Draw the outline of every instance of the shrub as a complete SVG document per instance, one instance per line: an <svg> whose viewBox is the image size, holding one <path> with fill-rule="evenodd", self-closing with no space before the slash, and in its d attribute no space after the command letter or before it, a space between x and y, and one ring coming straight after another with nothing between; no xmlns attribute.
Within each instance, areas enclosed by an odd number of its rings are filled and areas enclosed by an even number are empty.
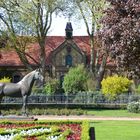
<svg viewBox="0 0 140 140"><path fill-rule="evenodd" d="M109 98L115 98L117 94L118 95L119 94L128 92L128 90L130 86L132 83L132 81L131 81L125 77L117 76L119 75L115 75L113 76L107 77L107 78L102 80L101 85L102 83L102 90L103 94L107 95Z"/></svg>
<svg viewBox="0 0 140 140"><path fill-rule="evenodd" d="M0 79L0 82L5 83L9 83L11 80L11 78L7 77L3 77L5 78Z"/></svg>
<svg viewBox="0 0 140 140"><path fill-rule="evenodd" d="M57 92L57 91L60 87L59 81L56 79L50 79L46 84L43 90L43 92L46 92L44 93L51 95L49 94L53 94Z"/></svg>
<svg viewBox="0 0 140 140"><path fill-rule="evenodd" d="M63 88L66 94L67 93L76 93L81 91L85 91L86 89L87 88L85 83L87 82L88 76L87 71L85 70L83 65L78 65L77 67L73 68L71 68L64 78L63 87Z"/></svg>
<svg viewBox="0 0 140 140"><path fill-rule="evenodd" d="M127 109L129 112L138 113L140 113L140 101L138 102L132 102L128 104Z"/></svg>

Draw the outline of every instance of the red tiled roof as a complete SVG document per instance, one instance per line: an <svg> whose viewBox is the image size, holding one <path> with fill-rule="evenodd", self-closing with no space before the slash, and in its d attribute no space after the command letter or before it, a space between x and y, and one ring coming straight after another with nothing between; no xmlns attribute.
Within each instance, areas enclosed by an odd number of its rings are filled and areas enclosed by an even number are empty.
<svg viewBox="0 0 140 140"><path fill-rule="evenodd" d="M10 50L4 51L6 50L2 50L0 51L1 55L0 62L0 66L16 66L23 65L20 60L18 56L14 50Z"/></svg>
<svg viewBox="0 0 140 140"><path fill-rule="evenodd" d="M14 50L1 50L0 52L1 56L0 61L0 66L23 66L23 64L20 60L20 59L17 54ZM51 63L50 58L51 60L50 56L51 52L55 49L65 41L65 37L63 36L48 36L46 39L46 47L45 45L46 53L46 64L50 64ZM73 36L73 41L80 47L82 51L86 52L88 56L90 54L89 37L87 36L75 36L74 38ZM39 47L38 43L34 43L33 45L32 43L27 51L27 53L31 55L36 61L39 61ZM29 58L29 61L33 64L35 63Z"/></svg>
<svg viewBox="0 0 140 140"><path fill-rule="evenodd" d="M23 66L23 64L20 60L20 59L17 54L14 50L7 50L9 51L0 50L0 55L1 53L0 60L0 66ZM46 39L46 47L45 45L46 53L46 65L51 64L51 55L50 55L52 51L61 45L65 40L65 36L48 36ZM89 62L90 56L90 48L89 37L87 36L75 36L74 35L73 40L82 51L86 53L88 60ZM33 43L35 44L31 44L27 50L27 53L31 55L36 61L39 61L39 44L37 43ZM27 59L31 62L29 63L35 64L29 57L29 59Z"/></svg>

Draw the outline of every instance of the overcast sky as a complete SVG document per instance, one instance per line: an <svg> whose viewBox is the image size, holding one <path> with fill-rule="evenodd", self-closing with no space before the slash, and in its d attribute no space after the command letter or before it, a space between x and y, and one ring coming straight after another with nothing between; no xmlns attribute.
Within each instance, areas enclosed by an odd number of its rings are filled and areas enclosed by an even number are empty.
<svg viewBox="0 0 140 140"><path fill-rule="evenodd" d="M65 30L66 24L68 21L69 20L63 17L55 16L54 15L52 25L50 31L48 35L55 36L65 36ZM73 29L73 36L83 36L87 35L86 29L84 24L81 20L81 22L77 22L73 20L73 21L71 20L72 25Z"/></svg>

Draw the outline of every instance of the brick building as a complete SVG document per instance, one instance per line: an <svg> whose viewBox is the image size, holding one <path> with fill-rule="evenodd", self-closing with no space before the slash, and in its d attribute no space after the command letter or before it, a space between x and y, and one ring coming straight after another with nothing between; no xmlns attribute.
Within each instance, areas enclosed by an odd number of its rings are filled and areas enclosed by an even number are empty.
<svg viewBox="0 0 140 140"><path fill-rule="evenodd" d="M63 78L66 72L67 73L69 69L69 68L75 66L79 64L83 64L87 67L89 67L90 57L90 44L89 37L87 36L73 36L73 30L72 26L70 22L69 21L66 25L65 32L65 36L50 36L46 37L46 47L45 45L46 51L46 66L47 70L52 77L55 77L59 79ZM1 53L0 60L0 79L4 76L8 76L12 78L12 82L16 82L20 80L25 74L27 70L14 50L1 50L0 53ZM28 47L27 51L35 60L39 60L39 44L37 43L33 43ZM115 66L113 64L110 60L107 63L108 70ZM30 62L35 68L37 66L36 65L31 59Z"/></svg>

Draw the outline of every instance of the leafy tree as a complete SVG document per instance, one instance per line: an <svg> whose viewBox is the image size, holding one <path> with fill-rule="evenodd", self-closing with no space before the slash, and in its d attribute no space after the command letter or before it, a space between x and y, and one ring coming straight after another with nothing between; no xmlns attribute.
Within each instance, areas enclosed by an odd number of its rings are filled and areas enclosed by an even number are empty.
<svg viewBox="0 0 140 140"><path fill-rule="evenodd" d="M113 76L107 77L107 78L102 80L101 85L102 83L102 90L103 94L107 95L108 96L110 97L108 98L113 98L117 96L119 94L123 93L128 92L128 90L130 86L132 83L132 81L131 81L125 77L117 76L119 75L115 75Z"/></svg>
<svg viewBox="0 0 140 140"><path fill-rule="evenodd" d="M107 47L110 52L110 56L116 61L117 66L121 71L128 72L128 76L134 78L135 76L140 77L140 72L139 74L140 68L140 1L138 0L106 0L110 2L110 4L109 8L105 11L105 15L102 20L103 25L102 34L102 40L104 44L104 47Z"/></svg>
<svg viewBox="0 0 140 140"><path fill-rule="evenodd" d="M85 87L88 77L87 71L85 70L83 65L78 65L78 66L74 68L70 68L69 72L65 75L63 84L63 88L66 94L67 93L76 93L80 91L85 91L86 89L86 85Z"/></svg>
<svg viewBox="0 0 140 140"><path fill-rule="evenodd" d="M71 17L75 17L75 15L77 19L80 20L82 19L84 21L88 36L89 36L90 40L90 72L93 76L94 79L96 79L96 89L100 89L101 87L101 82L103 78L106 65L106 61L108 56L108 52L105 50L101 49L101 46L102 44L100 40L97 35L98 30L101 28L100 20L104 14L103 11L107 6L107 4L105 0L99 0L101 1L95 0L75 0L73 3L73 0L72 0L73 4L69 4L70 5L67 14ZM101 62L99 65L99 57ZM70 3L70 1L68 2ZM96 45L96 49L95 47ZM99 66L100 64L100 68ZM75 14L76 13L78 14Z"/></svg>
<svg viewBox="0 0 140 140"><path fill-rule="evenodd" d="M105 4L105 0L99 0L101 1L95 0L76 0L76 5L77 5L83 20L84 20L84 24L85 22L87 32L90 39L91 53L90 70L90 72L95 74L96 69L96 65L97 63L95 65L96 59L95 61L96 56L95 47L95 43L97 46L95 36L97 30L99 30L101 25L99 21L100 21L100 20L103 15L103 9L104 9L106 5Z"/></svg>
<svg viewBox="0 0 140 140"><path fill-rule="evenodd" d="M17 0L1 0L0 3L0 11L2 11L2 13L0 15L0 21L7 30L10 37L10 41L11 41L14 48L18 54L21 60L25 65L28 69L32 69L30 62L28 60L29 54L27 57L24 52L23 54L23 49L21 46L19 47L17 46L21 44L20 43L17 36L19 28L20 27L22 27L22 30L26 31L29 29L31 32L36 38L40 48L40 57L37 64L41 66L44 77L45 77L46 57L45 49L46 37L49 30L51 26L52 22L52 14L62 7L62 0Z"/></svg>
<svg viewBox="0 0 140 140"><path fill-rule="evenodd" d="M25 52L25 47L29 41L29 40L31 40L26 38L26 41L24 43L25 44L23 47L23 43L22 43L24 41L23 36L21 37L19 37L23 39L20 39L19 38L17 31L18 33L18 26L22 25L21 24L20 18L20 14L18 10L19 5L18 4L15 0L8 1L6 0L1 0L0 3L0 17L1 27L0 32L2 36L1 36L2 38L0 39L4 40L5 38L4 39L5 35L7 40L5 46L5 47L10 46L10 47L15 49L21 60L25 66L29 69L31 69L31 67L28 60L26 56L28 54L26 53ZM21 40L23 41L21 42L20 42ZM29 53L28 56L30 56ZM3 35L4 33L4 37Z"/></svg>

